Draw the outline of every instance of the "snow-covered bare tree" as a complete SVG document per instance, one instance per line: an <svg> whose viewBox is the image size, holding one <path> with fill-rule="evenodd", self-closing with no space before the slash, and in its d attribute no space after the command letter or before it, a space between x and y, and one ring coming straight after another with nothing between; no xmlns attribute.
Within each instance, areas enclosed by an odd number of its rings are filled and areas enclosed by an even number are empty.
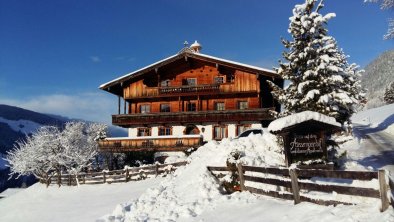
<svg viewBox="0 0 394 222"><path fill-rule="evenodd" d="M18 141L13 150L9 151L6 158L9 163L11 174L28 175L32 174L44 181L48 181L52 176L57 175L59 180L62 170L77 176L79 172L90 165L96 154L98 145L97 141L106 137L106 130L107 126L103 124L76 122L67 122L63 131L61 131L57 128L52 126L44 126L38 129L36 133L29 137L24 141Z"/></svg>
<svg viewBox="0 0 394 222"><path fill-rule="evenodd" d="M325 6L321 0L317 5L317 0L306 0L304 4L296 5L293 11L293 16L291 17L288 31L292 37L291 41L281 39L287 51L283 52L283 57L287 62L280 61L280 67L276 69L277 73L290 82L289 86L284 90L269 82L273 90L273 96L284 106L285 110L281 115L287 115L307 110L316 111L334 117L343 124L349 121L351 116L356 110L356 106L361 99L363 99L363 95L360 91L360 86L358 78L360 72L357 65L353 64L348 64L346 55L338 48L336 40L328 34L326 23L335 16L334 12L323 15L318 12Z"/></svg>
<svg viewBox="0 0 394 222"><path fill-rule="evenodd" d="M384 99L387 104L393 104L394 102L394 81L392 82L391 83L391 84L387 86L386 91L385 89Z"/></svg>
<svg viewBox="0 0 394 222"><path fill-rule="evenodd" d="M68 173L75 175L77 183L79 184L78 178L78 174L84 169L90 166L95 157L98 153L98 145L97 141L106 137L107 126L103 124L92 123L90 124L82 122L68 122L65 127L60 136L61 143L64 148L63 158L61 163L65 168Z"/></svg>
<svg viewBox="0 0 394 222"><path fill-rule="evenodd" d="M373 2L375 3L380 2L380 8L383 10L394 8L394 0L364 0L364 2ZM392 18L390 18L388 22L388 30L386 34L384 35L384 39L393 39L394 37L394 19Z"/></svg>
<svg viewBox="0 0 394 222"><path fill-rule="evenodd" d="M60 172L60 167L59 162L62 156L63 149L60 145L60 142L58 136L59 132L58 128L51 126L45 126L38 129L36 133L26 138L26 140L19 141L14 145L14 149L8 152L6 159L9 164L11 172L11 176L18 173L18 177L22 175L33 175L43 181L48 181L51 176L53 176L52 172Z"/></svg>

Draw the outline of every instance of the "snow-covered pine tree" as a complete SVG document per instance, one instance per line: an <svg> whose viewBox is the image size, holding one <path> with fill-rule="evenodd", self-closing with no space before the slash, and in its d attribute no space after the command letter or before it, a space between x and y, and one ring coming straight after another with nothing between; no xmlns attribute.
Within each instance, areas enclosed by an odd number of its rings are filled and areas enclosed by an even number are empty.
<svg viewBox="0 0 394 222"><path fill-rule="evenodd" d="M386 91L385 89L384 99L387 104L393 104L394 102L394 82L391 82L391 84L387 86Z"/></svg>
<svg viewBox="0 0 394 222"><path fill-rule="evenodd" d="M282 38L282 42L287 50L283 54L284 59L289 62L284 62L280 61L280 67L276 69L277 73L290 82L289 86L284 90L269 82L273 90L273 96L285 107L285 111L281 114L282 116L307 110L319 112L334 117L341 123L349 122L351 116L356 110L356 106L363 96L360 92L360 85L358 79L360 72L357 65L353 64L348 64L347 57L338 47L335 39L327 34L326 25L329 19L335 17L335 13L329 13L324 16L318 12L324 7L322 0L316 7L317 0L306 0L305 4L296 5L293 11L293 16L291 17L288 31L291 35L293 39L289 41Z"/></svg>

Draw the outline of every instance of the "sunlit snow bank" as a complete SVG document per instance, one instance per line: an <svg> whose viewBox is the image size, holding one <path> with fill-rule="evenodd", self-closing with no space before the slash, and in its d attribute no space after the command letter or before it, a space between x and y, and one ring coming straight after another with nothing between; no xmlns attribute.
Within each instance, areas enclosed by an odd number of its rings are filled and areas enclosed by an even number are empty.
<svg viewBox="0 0 394 222"><path fill-rule="evenodd" d="M176 221L182 218L190 218L195 217L205 211L215 208L218 204L235 199L242 202L248 202L249 197L246 193L247 198L244 198L245 194L223 195L219 192L219 185L207 170L206 166L224 166L231 151L238 150L245 153L245 156L241 158L243 164L258 166L284 166L284 156L280 153L280 149L276 142L276 137L266 132L263 136L257 135L252 135L247 138L233 139L235 140L225 139L219 143L212 141L201 147L188 158L189 164L178 169L175 174L166 178L158 187L149 189L137 199L125 204L118 205L112 213L102 218L103 221L110 221L114 220L121 221L168 221Z"/></svg>
<svg viewBox="0 0 394 222"><path fill-rule="evenodd" d="M391 105L387 105L380 107L372 109L365 110L354 115L352 119L352 121L356 124L366 125L370 127L371 128L375 128L379 130L383 130L388 133L394 135L394 104L389 104Z"/></svg>

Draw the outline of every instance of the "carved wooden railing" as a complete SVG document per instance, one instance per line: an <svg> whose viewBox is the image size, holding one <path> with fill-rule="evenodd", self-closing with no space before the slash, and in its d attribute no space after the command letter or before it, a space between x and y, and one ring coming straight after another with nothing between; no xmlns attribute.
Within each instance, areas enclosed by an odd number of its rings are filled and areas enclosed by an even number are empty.
<svg viewBox="0 0 394 222"><path fill-rule="evenodd" d="M133 151L182 151L192 147L196 148L202 145L202 136L196 135L192 135L188 136L177 137L169 136L157 137L125 138L109 138L105 140L99 141L99 150L102 151L120 152Z"/></svg>
<svg viewBox="0 0 394 222"><path fill-rule="evenodd" d="M159 94L166 94L181 93L200 92L215 92L219 91L220 84L215 84L213 85L202 85L186 86L168 87L159 87Z"/></svg>
<svg viewBox="0 0 394 222"><path fill-rule="evenodd" d="M164 124L168 123L183 124L191 123L214 122L255 121L270 120L275 119L271 112L274 108L262 108L258 109L236 110L212 111L186 112L178 112L160 113L130 114L112 115L112 123L115 125L127 127L128 126L132 126L148 124Z"/></svg>

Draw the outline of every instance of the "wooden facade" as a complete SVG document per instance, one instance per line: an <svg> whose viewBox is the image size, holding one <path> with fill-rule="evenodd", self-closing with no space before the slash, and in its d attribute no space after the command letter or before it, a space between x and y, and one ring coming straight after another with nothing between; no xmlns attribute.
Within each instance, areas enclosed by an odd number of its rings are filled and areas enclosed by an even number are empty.
<svg viewBox="0 0 394 222"><path fill-rule="evenodd" d="M184 50L178 54L100 86L100 88L119 97L118 114L112 115L112 124L126 128L145 127L157 127L169 125L177 125L184 126L188 124L213 125L222 125L228 123L236 124L245 123L257 123L265 125L274 118L271 111L274 110L278 111L280 107L271 96L267 80L270 80L283 87L283 80L273 71L213 57L188 50ZM113 149L113 142L99 144L102 149Z"/></svg>

